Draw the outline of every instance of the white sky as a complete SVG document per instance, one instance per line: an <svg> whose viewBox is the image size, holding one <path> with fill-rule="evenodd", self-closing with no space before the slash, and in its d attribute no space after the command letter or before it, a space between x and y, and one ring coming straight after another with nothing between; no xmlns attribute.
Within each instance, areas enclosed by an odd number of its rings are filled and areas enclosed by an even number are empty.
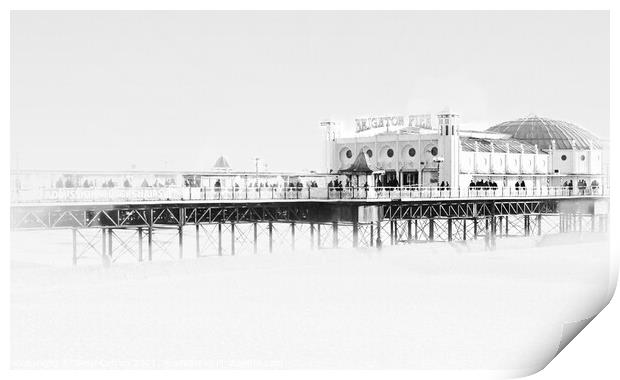
<svg viewBox="0 0 620 380"><path fill-rule="evenodd" d="M296 170L320 168L322 140L318 122L326 117L351 123L355 117L438 112L447 105L460 112L465 125L488 126L532 113L576 123L607 139L609 131L609 12L352 12L55 12L12 12L11 22L11 145L14 168L18 158L20 168L69 169L167 169L209 170L219 154L224 154L235 169L253 169L253 157L261 157L271 170Z"/></svg>

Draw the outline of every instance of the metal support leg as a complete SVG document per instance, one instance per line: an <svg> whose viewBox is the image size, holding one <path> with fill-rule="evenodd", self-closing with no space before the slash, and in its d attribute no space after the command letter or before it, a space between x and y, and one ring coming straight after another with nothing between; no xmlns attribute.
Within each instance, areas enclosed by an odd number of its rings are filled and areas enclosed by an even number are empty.
<svg viewBox="0 0 620 380"><path fill-rule="evenodd" d="M310 223L310 249L313 250L314 250L315 246L315 227L314 223Z"/></svg>
<svg viewBox="0 0 620 380"><path fill-rule="evenodd" d="M196 253L196 257L200 257L200 226L201 225L197 224L195 226L195 243Z"/></svg>
<svg viewBox="0 0 620 380"><path fill-rule="evenodd" d="M152 261L152 247L153 247L152 243L152 239L153 231L151 226L149 226L148 229L148 238L147 242L148 250L148 260L151 261Z"/></svg>
<svg viewBox="0 0 620 380"><path fill-rule="evenodd" d="M369 243L370 247L374 247L375 244L374 239L374 223L370 223L370 241Z"/></svg>
<svg viewBox="0 0 620 380"><path fill-rule="evenodd" d="M539 214L537 216L537 232L538 236L541 236L542 234L542 216L543 215Z"/></svg>
<svg viewBox="0 0 620 380"><path fill-rule="evenodd" d="M231 222L231 255L234 256L235 254L235 223L233 222Z"/></svg>
<svg viewBox="0 0 620 380"><path fill-rule="evenodd" d="M495 249L496 245L496 232L497 234L496 227L496 218L495 216L491 216L491 248L494 249Z"/></svg>
<svg viewBox="0 0 620 380"><path fill-rule="evenodd" d="M72 228L72 262L74 266L77 265L77 230L76 228Z"/></svg>
<svg viewBox="0 0 620 380"><path fill-rule="evenodd" d="M108 229L108 255L111 259L113 256L113 240L112 242L113 236L113 231L110 227L110 229Z"/></svg>
<svg viewBox="0 0 620 380"><path fill-rule="evenodd" d="M352 240L353 248L357 248L358 246L358 236L359 228L358 223L359 222L355 221L353 223Z"/></svg>
<svg viewBox="0 0 620 380"><path fill-rule="evenodd" d="M485 250L489 250L490 248L490 237L488 227L488 220L486 220L486 222L485 226L487 227L485 231L484 238L485 246Z"/></svg>
<svg viewBox="0 0 620 380"><path fill-rule="evenodd" d="M474 235L474 240L476 240L478 236L478 219L476 216L473 220L474 226L473 225Z"/></svg>
<svg viewBox="0 0 620 380"><path fill-rule="evenodd" d="M108 236L107 229L103 228L101 229L102 237L102 252L101 250L102 265L105 267L109 267L111 264L111 257L108 255L107 250L107 246Z"/></svg>
<svg viewBox="0 0 620 380"><path fill-rule="evenodd" d="M395 244L394 227L394 220L390 220L390 244L393 245Z"/></svg>
<svg viewBox="0 0 620 380"><path fill-rule="evenodd" d="M467 219L463 218L462 220L463 232L463 241L466 241L467 239Z"/></svg>
<svg viewBox="0 0 620 380"><path fill-rule="evenodd" d="M269 247L269 253L272 253L273 251L273 223L270 221L268 224L268 229Z"/></svg>
<svg viewBox="0 0 620 380"><path fill-rule="evenodd" d="M429 218L429 239L430 241L434 241L434 218Z"/></svg>
<svg viewBox="0 0 620 380"><path fill-rule="evenodd" d="M498 221L499 225L499 236L502 237L503 231L503 216L500 216L496 218L496 224Z"/></svg>
<svg viewBox="0 0 620 380"><path fill-rule="evenodd" d="M220 222L218 222L218 255L221 256L222 256L223 251L222 244L222 223Z"/></svg>
<svg viewBox="0 0 620 380"><path fill-rule="evenodd" d="M448 241L452 242L452 225L453 221L452 218L448 218L447 223Z"/></svg>
<svg viewBox="0 0 620 380"><path fill-rule="evenodd" d="M141 262L143 261L143 229L144 228L140 227L138 229L138 261Z"/></svg>
<svg viewBox="0 0 620 380"><path fill-rule="evenodd" d="M508 215L506 215L505 218L505 236L507 237L509 234L509 222Z"/></svg>
<svg viewBox="0 0 620 380"><path fill-rule="evenodd" d="M178 255L179 253L179 259L182 259L183 257L183 228L184 227L180 226L178 228L178 235L179 239L178 244L179 242L178 251L179 249Z"/></svg>
<svg viewBox="0 0 620 380"><path fill-rule="evenodd" d="M379 250L380 249L382 248L381 231L382 230L381 225L381 221L377 221L377 233L376 246Z"/></svg>
<svg viewBox="0 0 620 380"><path fill-rule="evenodd" d="M102 256L105 256L107 251L106 244L106 238L107 240L106 233L106 229L102 228L101 230L102 236Z"/></svg>
<svg viewBox="0 0 620 380"><path fill-rule="evenodd" d="M407 241L410 242L412 238L412 223L411 219L408 219L407 222Z"/></svg>
<svg viewBox="0 0 620 380"><path fill-rule="evenodd" d="M524 218L524 236L526 236L526 237L530 235L530 219L529 215L525 215Z"/></svg>
<svg viewBox="0 0 620 380"><path fill-rule="evenodd" d="M293 252L295 249L295 224L293 221L291 224L291 248Z"/></svg>
<svg viewBox="0 0 620 380"><path fill-rule="evenodd" d="M414 240L418 241L419 239L418 221L418 219L415 219L414 222Z"/></svg>
<svg viewBox="0 0 620 380"><path fill-rule="evenodd" d="M332 230L333 232L332 236L333 240L332 244L333 248L338 248L338 222L332 222Z"/></svg>
<svg viewBox="0 0 620 380"><path fill-rule="evenodd" d="M257 231L258 227L257 226L257 222L254 222L253 225L253 253L256 254L257 254L258 250L258 235Z"/></svg>

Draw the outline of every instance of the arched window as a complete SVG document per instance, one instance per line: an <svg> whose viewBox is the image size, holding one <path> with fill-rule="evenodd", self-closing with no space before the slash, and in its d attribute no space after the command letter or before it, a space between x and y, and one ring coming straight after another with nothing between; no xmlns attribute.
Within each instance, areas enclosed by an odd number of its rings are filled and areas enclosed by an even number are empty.
<svg viewBox="0 0 620 380"><path fill-rule="evenodd" d="M368 149L366 153L370 159L371 157L372 159L373 153L371 149Z"/></svg>
<svg viewBox="0 0 620 380"><path fill-rule="evenodd" d="M352 159L352 152L351 150L347 150L346 153L346 157L350 159L351 157Z"/></svg>
<svg viewBox="0 0 620 380"><path fill-rule="evenodd" d="M562 161L566 161L567 157L566 155L562 155L561 158Z"/></svg>
<svg viewBox="0 0 620 380"><path fill-rule="evenodd" d="M414 148L410 148L408 151L408 153L410 157L414 157L416 153L415 149Z"/></svg>
<svg viewBox="0 0 620 380"><path fill-rule="evenodd" d="M434 156L436 156L438 154L438 150L437 147L433 147L431 150L431 154Z"/></svg>
<svg viewBox="0 0 620 380"><path fill-rule="evenodd" d="M391 148L387 150L387 156L390 158L392 158L394 154L393 148L392 150Z"/></svg>

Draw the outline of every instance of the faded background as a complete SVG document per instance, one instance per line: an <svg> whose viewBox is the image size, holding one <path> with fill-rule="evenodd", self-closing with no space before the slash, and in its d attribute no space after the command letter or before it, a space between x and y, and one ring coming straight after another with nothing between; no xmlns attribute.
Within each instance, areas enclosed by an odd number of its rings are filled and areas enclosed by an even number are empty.
<svg viewBox="0 0 620 380"><path fill-rule="evenodd" d="M447 105L460 112L465 128L486 128L494 123L534 114L576 123L607 139L609 127L609 12L331 12L53 12L12 12L11 22L11 144L13 169L166 169L207 170L221 153L227 156L234 169L254 169L253 157L261 157L270 170L310 170L319 168L322 143L319 121L326 118L351 122L359 116L438 112Z"/></svg>

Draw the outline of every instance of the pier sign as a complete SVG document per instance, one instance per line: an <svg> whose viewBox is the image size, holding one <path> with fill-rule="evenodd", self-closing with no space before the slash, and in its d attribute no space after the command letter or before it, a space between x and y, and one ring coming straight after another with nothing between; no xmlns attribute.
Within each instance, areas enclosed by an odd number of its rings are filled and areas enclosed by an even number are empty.
<svg viewBox="0 0 620 380"><path fill-rule="evenodd" d="M385 116L383 117L372 117L366 118L356 119L356 132L360 132L365 131L370 129L381 128L388 128L391 126L402 127L404 124L404 116Z"/></svg>
<svg viewBox="0 0 620 380"><path fill-rule="evenodd" d="M355 119L356 125L356 132L358 133L373 129L394 127L401 128L405 126L432 129L432 114L417 114L415 115L409 115L406 117L401 115L397 116L392 116L372 117ZM406 119L408 123L404 123Z"/></svg>

